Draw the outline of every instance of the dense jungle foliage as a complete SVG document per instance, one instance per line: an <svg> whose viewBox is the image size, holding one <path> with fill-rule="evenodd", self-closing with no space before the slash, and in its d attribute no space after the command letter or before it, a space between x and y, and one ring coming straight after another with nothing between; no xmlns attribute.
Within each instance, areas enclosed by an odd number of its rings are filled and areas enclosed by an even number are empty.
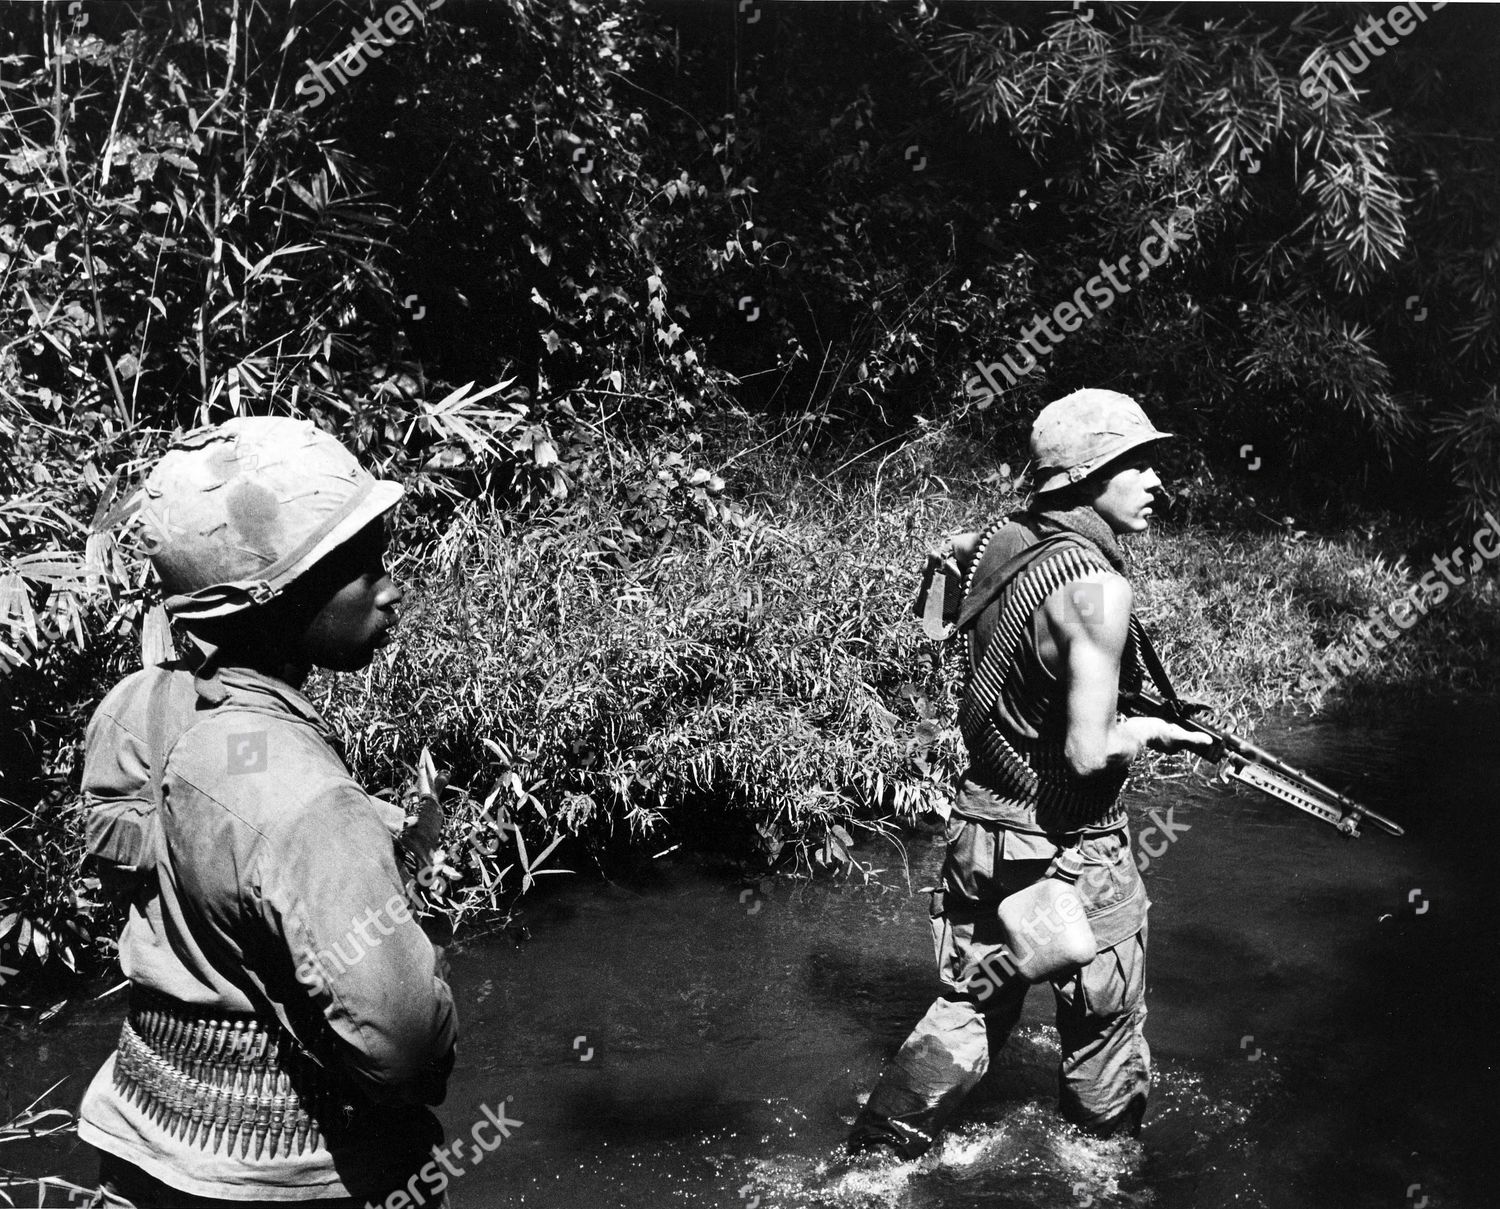
<svg viewBox="0 0 1500 1209"><path fill-rule="evenodd" d="M154 591L131 518L136 484L175 431L240 413L307 415L409 489L396 528L410 615L401 639L365 674L313 683L367 784L397 789L425 743L453 774L449 913L490 923L564 853L573 867L688 845L744 864L862 871L850 848L861 829L887 832L938 802L957 755L948 722L955 672L906 616L923 547L1025 496L1024 435L1038 406L1083 384L1126 390L1179 439L1165 455L1173 515L1137 552L1143 599L1186 683L1243 711L1321 702L1304 678L1309 659L1409 585L1429 549L1456 546L1500 499L1494 15L1482 6L1423 6L1418 25L1361 57L1356 36L1382 6L808 5L515 0L99 3L0 6L0 959L25 982L89 966L107 946L78 851L77 759L84 722L105 688L141 661L140 630ZM1192 236L1003 390L979 389L976 374L1099 271L1186 214ZM1495 632L1488 585L1447 607L1368 677L1400 681L1484 664Z"/></svg>

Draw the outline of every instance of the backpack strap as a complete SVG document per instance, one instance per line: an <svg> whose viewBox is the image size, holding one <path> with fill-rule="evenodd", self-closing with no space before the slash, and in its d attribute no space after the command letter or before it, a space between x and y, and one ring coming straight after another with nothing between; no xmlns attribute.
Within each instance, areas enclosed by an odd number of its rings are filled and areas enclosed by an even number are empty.
<svg viewBox="0 0 1500 1209"><path fill-rule="evenodd" d="M151 801L154 808L152 817L156 818L162 805L163 785L165 770L167 719L165 705L165 699L171 680L171 672L161 676L152 691L148 704L150 723L148 738L148 750L151 761L151 776L150 781Z"/></svg>

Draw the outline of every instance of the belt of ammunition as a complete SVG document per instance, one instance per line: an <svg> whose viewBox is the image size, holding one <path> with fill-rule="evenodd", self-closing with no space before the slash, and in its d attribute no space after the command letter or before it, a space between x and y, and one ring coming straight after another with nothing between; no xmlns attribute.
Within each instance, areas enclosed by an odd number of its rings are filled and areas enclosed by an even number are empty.
<svg viewBox="0 0 1500 1209"><path fill-rule="evenodd" d="M115 1086L129 1101L143 1107L149 1117L190 1146L242 1158L289 1156L339 1143L353 1133L360 1105L368 1103L343 1074L320 1065L280 1023L248 1014L213 1012L133 986L128 1017L121 1031L114 1071Z"/></svg>

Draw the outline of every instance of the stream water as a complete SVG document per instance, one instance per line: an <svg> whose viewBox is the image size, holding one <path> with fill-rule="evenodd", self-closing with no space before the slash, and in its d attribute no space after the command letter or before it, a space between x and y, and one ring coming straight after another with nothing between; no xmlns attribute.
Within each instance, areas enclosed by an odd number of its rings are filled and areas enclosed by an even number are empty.
<svg viewBox="0 0 1500 1209"><path fill-rule="evenodd" d="M903 856L892 845L866 845L885 886L768 883L762 889L658 861L649 881L556 889L527 909L532 941L473 945L454 959L454 982L463 1031L459 1066L441 1112L450 1137L467 1136L487 1106L521 1122L491 1156L462 1170L449 1191L455 1207L815 1206L1452 1209L1500 1204L1484 1156L1496 1135L1494 960L1480 948L1493 930L1499 704L1423 706L1420 715L1356 730L1326 724L1262 729L1258 741L1406 824L1402 840L1370 828L1356 841L1270 798L1172 780L1134 801L1137 833L1171 808L1177 838L1144 872L1153 902L1147 1027L1155 1064L1155 1088L1141 1141L1093 1141L1054 1114L1056 1040L1050 992L1035 989L1011 1043L961 1121L933 1153L917 1163L863 1160L853 1167L836 1157L855 1107L935 992L925 896L909 889ZM18 1109L59 1077L68 1080L47 1103L75 1105L89 1077L112 1047L120 1023L118 1001L79 1010L52 1031L29 1027L0 1032L6 1102ZM0 1166L87 1182L93 1161L72 1136L0 1148ZM932 884L941 860L941 843L924 835L909 839L910 888ZM36 1193L11 1192L18 1204L37 1204Z"/></svg>

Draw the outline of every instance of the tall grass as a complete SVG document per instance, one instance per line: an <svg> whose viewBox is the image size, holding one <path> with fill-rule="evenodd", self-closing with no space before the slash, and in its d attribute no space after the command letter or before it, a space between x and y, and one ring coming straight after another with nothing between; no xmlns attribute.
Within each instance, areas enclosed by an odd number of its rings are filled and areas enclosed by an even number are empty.
<svg viewBox="0 0 1500 1209"><path fill-rule="evenodd" d="M377 783L398 781L424 742L470 791L456 798L455 838L471 847L459 857L474 878L490 873L486 859L518 823L536 848L546 836L565 835L602 863L623 848L652 852L680 843L753 862L859 871L850 849L857 828L888 829L937 804L956 762L956 746L935 734L933 704L952 695L951 671L909 615L913 571L929 534L959 525L975 501L914 497L894 508L881 488L846 477L818 478L796 463L764 463L742 475L744 495L643 558L621 559L624 522L607 494L586 499L522 529L496 510L470 510L441 541L447 561L430 549L408 555L396 569L411 593L399 640L362 679L325 683L322 699L348 735L351 758Z"/></svg>
<svg viewBox="0 0 1500 1209"><path fill-rule="evenodd" d="M1376 690L1402 693L1483 688L1500 642L1500 592L1492 576L1457 591L1355 673L1328 686L1319 682L1314 657L1332 646L1353 641L1359 624L1407 593L1426 567L1414 565L1405 552L1419 546L1423 536L1404 522L1383 517L1361 534L1319 537L1288 527L1257 532L1192 530L1152 535L1132 545L1138 612L1146 620L1183 695L1212 701L1243 726L1273 709L1345 711L1368 702Z"/></svg>
<svg viewBox="0 0 1500 1209"><path fill-rule="evenodd" d="M319 696L344 731L362 777L395 785L425 743L456 776L451 829L454 915L476 922L501 918L524 885L532 854L563 837L552 860L604 868L627 853L650 856L679 844L756 864L868 874L849 849L860 828L892 834L942 802L963 755L953 723L961 678L954 652L923 638L909 608L924 550L943 536L1020 506L1011 481L983 450L926 447L830 473L791 458L761 455L731 468L738 501L679 528L669 544L623 560L620 499L602 491L525 528L497 510L470 510L440 542L406 554L396 570L410 592L400 641L362 677L324 682ZM1325 694L1309 681L1313 655L1408 587L1413 575L1395 549L1413 536L1402 530L1340 541L1272 527L1255 533L1169 529L1124 542L1137 600L1183 695L1210 701L1243 728L1272 708L1324 708L1377 685L1476 683L1495 637L1492 585L1449 603L1351 681Z"/></svg>
<svg viewBox="0 0 1500 1209"><path fill-rule="evenodd" d="M908 609L924 551L943 537L1019 507L1015 485L991 451L937 438L841 464L812 463L755 430L720 433L709 450L618 449L606 475L539 516L480 503L459 511L441 532L424 521L393 567L408 594L398 640L360 675L315 676L308 690L342 733L355 775L367 786L399 792L424 745L452 775L440 910L469 929L504 923L538 878L561 870L604 871L678 847L735 861L748 873L770 868L870 876L852 849L860 833L890 836L943 801L963 755L953 724L961 678L955 651L925 639ZM1315 653L1347 638L1371 610L1403 595L1417 574L1403 554L1419 541L1416 532L1379 518L1354 537L1315 536L1285 527L1162 527L1123 543L1137 602L1183 695L1212 702L1244 729L1269 710L1364 706L1373 692L1482 686L1498 639L1493 580L1456 593L1358 674L1322 693L1308 676ZM111 922L91 919L88 886L78 877L79 831L61 782L47 796L0 818L0 961L22 970L3 998L11 1003L44 967L62 976ZM73 691L97 696L123 668L100 657Z"/></svg>

